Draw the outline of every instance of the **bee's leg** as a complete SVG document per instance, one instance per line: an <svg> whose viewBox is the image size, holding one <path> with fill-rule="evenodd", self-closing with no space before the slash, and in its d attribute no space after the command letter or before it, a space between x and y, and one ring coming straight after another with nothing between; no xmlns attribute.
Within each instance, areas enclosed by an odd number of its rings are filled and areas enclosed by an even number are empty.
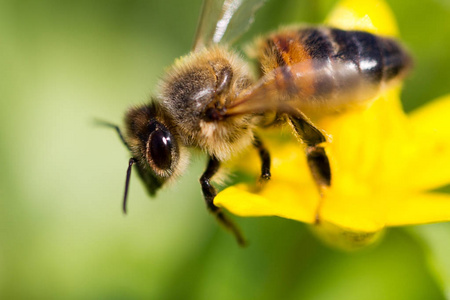
<svg viewBox="0 0 450 300"><path fill-rule="evenodd" d="M329 187L331 184L331 172L329 160L327 156L323 147L319 146L308 146L306 150L307 159L308 165L315 181L319 188L324 187Z"/></svg>
<svg viewBox="0 0 450 300"><path fill-rule="evenodd" d="M207 167L200 179L201 184L204 197L208 210L213 213L221 224L227 229L233 233L239 245L244 246L246 242L240 231L236 225L226 216L221 208L216 206L213 201L217 193L215 188L211 183L211 179L218 171L220 166L220 162L216 158L211 156L208 163Z"/></svg>
<svg viewBox="0 0 450 300"><path fill-rule="evenodd" d="M261 161L261 176L260 178L262 182L268 181L270 179L271 175L270 169L271 165L271 161L270 154L266 147L264 145L259 137L260 136L255 135L254 138L253 144L254 146L258 151Z"/></svg>
<svg viewBox="0 0 450 300"><path fill-rule="evenodd" d="M331 170L329 161L324 148L321 144L327 141L322 132L311 123L306 116L299 112L298 114L289 117L295 130L299 137L306 145L306 150L307 162L313 178L319 189L321 197L323 197L323 190L331 185ZM320 200L316 214L316 223L320 222L320 211L322 202Z"/></svg>

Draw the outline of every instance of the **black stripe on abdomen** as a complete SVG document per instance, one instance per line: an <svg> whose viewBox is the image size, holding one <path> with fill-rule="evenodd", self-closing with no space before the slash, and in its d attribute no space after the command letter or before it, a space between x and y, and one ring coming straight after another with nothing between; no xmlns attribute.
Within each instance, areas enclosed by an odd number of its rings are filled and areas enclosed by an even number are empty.
<svg viewBox="0 0 450 300"><path fill-rule="evenodd" d="M412 60L408 53L400 46L401 45L392 39L379 37L379 41L381 48L382 53L384 60L384 73L383 79L387 81L397 77L400 74L407 69L411 67L412 63Z"/></svg>
<svg viewBox="0 0 450 300"><path fill-rule="evenodd" d="M367 78L370 81L374 83L380 83L383 78L383 58L381 50L378 42L378 38L370 33L359 31L350 31L349 33L350 37L355 43L358 47L359 53L359 67L361 74Z"/></svg>
<svg viewBox="0 0 450 300"><path fill-rule="evenodd" d="M315 28L304 28L299 31L300 41L303 46L311 59L321 62L320 61L328 60L334 53L334 49L329 37L326 32L323 28Z"/></svg>
<svg viewBox="0 0 450 300"><path fill-rule="evenodd" d="M360 48L353 38L350 32L338 29L330 29L330 36L334 41L336 48L332 58L334 61L338 61L342 63L348 63L352 62L358 68L359 72L361 72L359 68L360 66Z"/></svg>
<svg viewBox="0 0 450 300"><path fill-rule="evenodd" d="M392 39L378 36L362 31L347 31L336 29L330 29L330 33L331 37L339 47L333 58L333 59L343 63L347 63L351 61L358 67L359 71L364 78L374 84L380 83L383 81L388 81L395 78L411 64L411 60L409 56L399 43Z"/></svg>
<svg viewBox="0 0 450 300"><path fill-rule="evenodd" d="M326 29L322 28L315 28L304 28L299 31L299 35L300 41L312 62L313 69L317 71L321 70L325 70L329 68L331 61L331 57L335 54L335 50ZM316 72L314 83L314 87L317 96L333 94L337 87L335 79L331 74Z"/></svg>

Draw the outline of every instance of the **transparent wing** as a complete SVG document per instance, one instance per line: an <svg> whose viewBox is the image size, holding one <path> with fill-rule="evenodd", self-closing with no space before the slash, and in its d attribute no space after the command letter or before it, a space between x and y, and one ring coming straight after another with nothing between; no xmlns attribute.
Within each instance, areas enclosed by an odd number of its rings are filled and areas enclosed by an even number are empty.
<svg viewBox="0 0 450 300"><path fill-rule="evenodd" d="M267 73L254 84L237 96L228 106L225 114L228 116L253 113L263 113L269 111L275 111L289 114L298 109L302 111L308 111L312 109L331 110L341 109L348 105L352 105L372 98L378 93L381 86L368 80L361 76L356 66L352 63L338 62L330 62L311 68L312 61L308 60L288 66L278 67Z"/></svg>
<svg viewBox="0 0 450 300"><path fill-rule="evenodd" d="M247 30L254 19L255 12L263 5L266 0L204 0L201 16L199 22L193 47L193 50L196 51L206 46L223 42L231 43L234 41Z"/></svg>

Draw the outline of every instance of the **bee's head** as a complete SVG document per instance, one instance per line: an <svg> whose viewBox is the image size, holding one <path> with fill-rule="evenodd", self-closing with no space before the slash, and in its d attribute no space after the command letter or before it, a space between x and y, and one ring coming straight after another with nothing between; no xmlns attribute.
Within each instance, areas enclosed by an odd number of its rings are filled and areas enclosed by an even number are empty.
<svg viewBox="0 0 450 300"><path fill-rule="evenodd" d="M180 145L178 133L171 119L157 103L155 103L130 109L126 115L125 119L126 129L126 140L133 157L138 167L138 171L147 188L148 192L152 195L168 180L178 176L184 169L187 164L187 151Z"/></svg>

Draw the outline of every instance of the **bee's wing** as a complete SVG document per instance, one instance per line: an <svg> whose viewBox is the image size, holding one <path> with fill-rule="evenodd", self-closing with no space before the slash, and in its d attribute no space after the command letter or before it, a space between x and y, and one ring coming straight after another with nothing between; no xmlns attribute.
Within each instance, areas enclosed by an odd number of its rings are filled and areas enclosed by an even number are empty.
<svg viewBox="0 0 450 300"><path fill-rule="evenodd" d="M231 43L236 40L239 36L245 32L253 21L254 14L259 7L261 7L266 0L204 0L201 16L199 22L193 47L194 52L206 46L223 42Z"/></svg>
<svg viewBox="0 0 450 300"><path fill-rule="evenodd" d="M296 110L305 108L322 109L339 109L350 102L349 99L357 101L368 99L374 96L379 87L364 79L360 74L356 65L343 62L324 63L320 66L312 67L312 60L307 60L292 65L277 67L266 74L246 90L239 94L228 106L225 114L229 116L241 114L260 113L271 111L289 114Z"/></svg>
<svg viewBox="0 0 450 300"><path fill-rule="evenodd" d="M242 114L263 113L270 111L276 111L282 113L290 113L294 105L300 99L309 96L304 94L308 92L302 89L302 83L296 78L301 78L306 82L311 82L312 77L315 75L310 72L298 71L294 69L308 69L309 62L296 64L292 66L284 66L275 68L260 78L258 81L242 92L232 101L228 104L225 115L229 116Z"/></svg>
<svg viewBox="0 0 450 300"><path fill-rule="evenodd" d="M262 113L270 111L276 111L280 112L283 111L282 107L289 101L284 101L281 96L281 91L279 86L277 86L276 81L272 78L268 78L268 75L261 78L253 85L249 88L238 95L227 107L225 114L226 116L230 116L243 114Z"/></svg>

